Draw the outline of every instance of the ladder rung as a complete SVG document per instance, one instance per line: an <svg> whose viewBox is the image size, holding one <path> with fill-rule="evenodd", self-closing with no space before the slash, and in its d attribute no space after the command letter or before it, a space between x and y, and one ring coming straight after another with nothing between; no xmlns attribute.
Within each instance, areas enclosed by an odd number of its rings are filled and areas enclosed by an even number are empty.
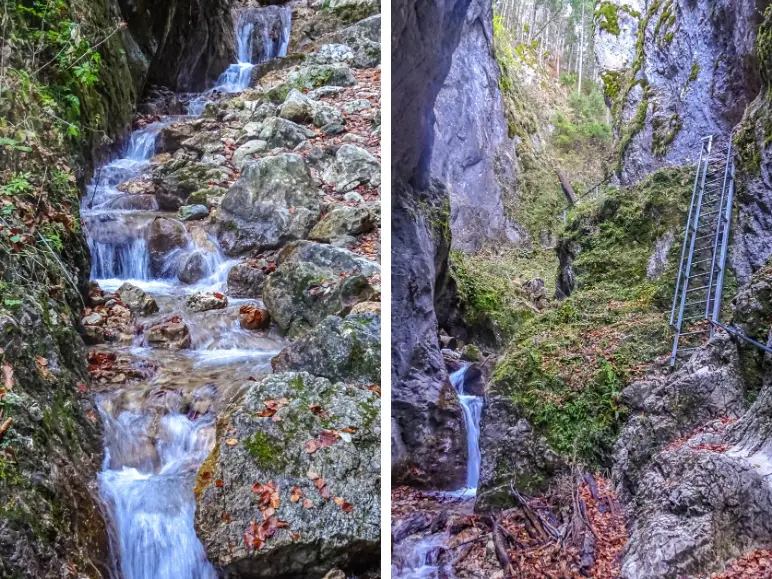
<svg viewBox="0 0 772 579"><path fill-rule="evenodd" d="M687 290L687 294L690 293L702 290L707 289L712 286L705 285L700 287Z"/></svg>
<svg viewBox="0 0 772 579"><path fill-rule="evenodd" d="M700 300L692 302L686 302L684 305L685 308L688 307L699 304L706 304L708 300L706 299L704 300Z"/></svg>
<svg viewBox="0 0 772 579"><path fill-rule="evenodd" d="M693 331L687 332L681 332L679 333L679 337L687 336L691 335L704 334L710 331L710 329L708 328L704 330Z"/></svg>

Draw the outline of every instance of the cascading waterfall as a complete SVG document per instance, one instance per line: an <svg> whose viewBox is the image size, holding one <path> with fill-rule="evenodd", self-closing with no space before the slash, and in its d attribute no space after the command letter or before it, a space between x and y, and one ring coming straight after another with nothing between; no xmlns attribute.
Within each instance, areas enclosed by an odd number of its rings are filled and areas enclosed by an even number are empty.
<svg viewBox="0 0 772 579"><path fill-rule="evenodd" d="M483 405L483 398L464 393L464 379L469 366L465 364L462 368L451 374L449 378L457 393L464 412L464 417L467 434L468 457L467 468L467 479L464 494L475 495L479 480L481 457L479 443L480 423Z"/></svg>
<svg viewBox="0 0 772 579"><path fill-rule="evenodd" d="M194 313L184 307L186 296L193 291L225 291L228 270L235 262L225 259L216 238L210 234L206 251L192 241L167 259L169 267L197 251L201 256L207 277L191 287L180 284L172 266L168 275L151 269L147 241L147 229L159 212L154 195L123 191L120 185L148 174L160 131L175 119L167 118L133 132L121 157L98 169L83 201L81 213L92 258L91 278L111 292L127 280L152 293L160 306L159 319L180 315L191 330L192 348L176 352L145 347L139 335L134 344L121 347L126 355L140 356L159 369L156 377L102 395L98 402L105 426L105 460L97 481L109 514L111 549L123 579L215 579L216 575L194 530L195 500L193 492L197 470L214 446L216 404L227 399L250 377L270 373L270 360L283 346L271 337L241 329L238 319L240 305L250 300L233 300L225 310ZM291 11L285 7L271 7L237 14L238 63L224 73L217 89L232 92L248 87L254 53L265 59L287 55ZM207 101L206 93L190 100L188 114L201 113ZM273 21L261 12L272 9Z"/></svg>
<svg viewBox="0 0 772 579"><path fill-rule="evenodd" d="M236 21L237 53L238 62L231 65L219 78L213 90L217 90L225 92L240 92L249 86L252 70L255 65L279 57L286 56L289 43L291 24L291 8L283 6L272 6L264 8L240 10L237 14ZM256 51L255 43L256 27L260 30L261 43ZM282 26L277 32L277 22Z"/></svg>

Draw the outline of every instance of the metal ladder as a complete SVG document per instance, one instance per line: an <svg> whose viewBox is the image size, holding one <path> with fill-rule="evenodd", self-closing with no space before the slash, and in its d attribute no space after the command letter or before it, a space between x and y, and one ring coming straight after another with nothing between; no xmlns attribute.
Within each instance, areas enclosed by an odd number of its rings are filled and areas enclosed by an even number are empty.
<svg viewBox="0 0 772 579"><path fill-rule="evenodd" d="M714 135L701 139L701 149L696 171L693 193L688 217L669 325L675 330L670 366L675 366L679 354L695 350L703 343L705 338L713 335L719 320L728 245L730 232L735 174L731 135L724 147L718 144Z"/></svg>

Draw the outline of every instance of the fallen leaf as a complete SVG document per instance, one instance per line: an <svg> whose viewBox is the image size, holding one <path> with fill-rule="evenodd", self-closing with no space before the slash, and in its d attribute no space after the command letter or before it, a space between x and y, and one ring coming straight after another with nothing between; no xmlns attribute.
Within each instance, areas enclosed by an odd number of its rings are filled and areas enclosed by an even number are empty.
<svg viewBox="0 0 772 579"><path fill-rule="evenodd" d="M319 477L314 481L314 483L317 489L321 489L322 488L326 485L326 481L323 478Z"/></svg>
<svg viewBox="0 0 772 579"><path fill-rule="evenodd" d="M342 506L344 503L345 502L343 498L339 497L334 497L333 501L339 506Z"/></svg>
<svg viewBox="0 0 772 579"><path fill-rule="evenodd" d="M367 389L374 392L380 397L381 395L381 390L379 386L377 385L372 385L367 388Z"/></svg>
<svg viewBox="0 0 772 579"><path fill-rule="evenodd" d="M269 507L263 511L263 514L264 520L267 520L275 514L275 509L271 507Z"/></svg>
<svg viewBox="0 0 772 579"><path fill-rule="evenodd" d="M233 438L229 438L227 439L226 440L226 445L231 446L233 446L237 444L238 443L238 439Z"/></svg>
<svg viewBox="0 0 772 579"><path fill-rule="evenodd" d="M308 499L304 499L303 501L303 505L306 509L310 509L313 508L313 505L312 501Z"/></svg>
<svg viewBox="0 0 772 579"><path fill-rule="evenodd" d="M307 473L307 477L312 480L315 480L320 478L320 475L317 473L312 471L308 471Z"/></svg>
<svg viewBox="0 0 772 579"><path fill-rule="evenodd" d="M354 505L350 503L346 502L344 502L341 506L342 510L347 513L351 513L354 509Z"/></svg>
<svg viewBox="0 0 772 579"><path fill-rule="evenodd" d="M220 479L219 479L215 481L216 488L217 487L223 487L224 485L224 481Z"/></svg>
<svg viewBox="0 0 772 579"><path fill-rule="evenodd" d="M291 489L291 494L290 501L296 504L303 495L302 490L295 486L294 485Z"/></svg>

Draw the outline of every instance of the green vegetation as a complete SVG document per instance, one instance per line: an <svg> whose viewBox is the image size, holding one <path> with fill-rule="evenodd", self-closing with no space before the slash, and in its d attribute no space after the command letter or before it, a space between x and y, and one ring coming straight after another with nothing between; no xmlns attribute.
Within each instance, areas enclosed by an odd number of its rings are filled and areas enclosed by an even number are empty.
<svg viewBox="0 0 772 579"><path fill-rule="evenodd" d="M647 279L647 267L655 241L670 231L679 231L687 209L691 187L691 168L663 169L635 187L612 191L599 200L582 204L571 213L561 243L564 247L572 243L580 248L572 264L579 285L570 297L557 305L524 319L516 329L504 360L495 370L495 388L511 397L518 408L546 438L555 450L568 457L575 452L578 457L592 467L607 467L613 443L626 416L626 409L620 404L619 395L629 381L641 375L657 356L666 353L669 336L666 317L673 289L674 272L668 271L656 280ZM671 252L671 270L678 250L678 243L674 243Z"/></svg>
<svg viewBox="0 0 772 579"><path fill-rule="evenodd" d="M635 18L640 18L640 13L627 5L623 5L619 6L614 3L607 0L603 0L596 6L595 13L595 20L597 27L601 30L616 36L620 35L619 18L619 11L625 12Z"/></svg>
<svg viewBox="0 0 772 579"><path fill-rule="evenodd" d="M606 121L606 108L602 93L596 85L590 85L587 93L579 94L573 93L570 99L571 115L566 115L559 111L555 117L555 141L558 146L567 149L579 150L588 147L596 147L610 142L612 138L611 128Z"/></svg>

